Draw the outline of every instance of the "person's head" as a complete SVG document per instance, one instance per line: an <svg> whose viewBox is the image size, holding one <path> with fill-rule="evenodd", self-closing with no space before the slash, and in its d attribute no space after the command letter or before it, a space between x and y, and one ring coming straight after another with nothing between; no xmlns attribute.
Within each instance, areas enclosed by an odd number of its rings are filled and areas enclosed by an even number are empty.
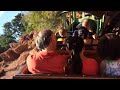
<svg viewBox="0 0 120 90"><path fill-rule="evenodd" d="M82 20L82 26L86 27L89 31L89 32L93 32L91 33L96 34L97 26L96 22L94 20L85 18L85 19Z"/></svg>
<svg viewBox="0 0 120 90"><path fill-rule="evenodd" d="M82 18L82 12L77 11L76 14L76 18Z"/></svg>
<svg viewBox="0 0 120 90"><path fill-rule="evenodd" d="M69 18L69 14L67 13L65 14L67 19Z"/></svg>
<svg viewBox="0 0 120 90"><path fill-rule="evenodd" d="M67 35L67 30L65 29L61 29L58 31L60 36L62 37L66 37Z"/></svg>
<svg viewBox="0 0 120 90"><path fill-rule="evenodd" d="M80 28L79 26L78 32L78 36L79 36L84 39L86 39L89 32L88 29L82 26Z"/></svg>
<svg viewBox="0 0 120 90"><path fill-rule="evenodd" d="M100 57L102 59L117 60L119 57L120 59L120 35L118 38L115 34L111 33L107 33L109 34L105 34L102 38L101 36L99 43L98 41L98 46L97 50Z"/></svg>
<svg viewBox="0 0 120 90"><path fill-rule="evenodd" d="M40 31L36 39L36 44L37 48L41 50L46 49L48 48L52 50L52 49L56 49L56 36L55 35L51 30L48 29Z"/></svg>
<svg viewBox="0 0 120 90"><path fill-rule="evenodd" d="M89 30L90 30L90 22L89 24L90 20L88 19L83 19L82 22L82 26L83 26Z"/></svg>

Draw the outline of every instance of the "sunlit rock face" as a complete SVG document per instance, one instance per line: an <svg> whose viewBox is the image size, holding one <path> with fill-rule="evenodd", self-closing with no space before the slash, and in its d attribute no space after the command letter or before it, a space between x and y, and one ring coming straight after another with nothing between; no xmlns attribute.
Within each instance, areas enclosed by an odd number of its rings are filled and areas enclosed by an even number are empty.
<svg viewBox="0 0 120 90"><path fill-rule="evenodd" d="M35 54L37 51L35 44L35 39L38 33L36 30L35 32L34 31L30 32L30 33L20 37L19 43L18 41L16 44L16 42L8 44L10 45L10 48L4 52L0 54L0 59L2 59L2 61L0 63L0 79L12 79L13 75L15 75L21 68L26 62L26 60L29 54Z"/></svg>

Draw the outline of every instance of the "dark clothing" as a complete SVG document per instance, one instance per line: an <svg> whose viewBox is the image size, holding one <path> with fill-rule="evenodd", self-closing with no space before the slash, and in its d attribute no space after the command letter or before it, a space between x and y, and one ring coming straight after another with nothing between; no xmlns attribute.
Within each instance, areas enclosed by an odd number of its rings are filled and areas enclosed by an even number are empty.
<svg viewBox="0 0 120 90"><path fill-rule="evenodd" d="M77 18L69 27L68 30L71 31L77 30L76 26L80 23L79 22Z"/></svg>

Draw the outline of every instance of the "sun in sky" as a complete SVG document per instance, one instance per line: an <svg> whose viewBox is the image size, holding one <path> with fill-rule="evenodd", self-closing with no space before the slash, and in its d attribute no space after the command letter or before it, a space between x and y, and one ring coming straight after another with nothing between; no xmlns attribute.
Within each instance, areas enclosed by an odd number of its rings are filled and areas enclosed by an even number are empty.
<svg viewBox="0 0 120 90"><path fill-rule="evenodd" d="M19 13L21 13L21 11L0 11L0 34L3 34L3 26L6 22L10 22L13 18L14 19L15 16Z"/></svg>

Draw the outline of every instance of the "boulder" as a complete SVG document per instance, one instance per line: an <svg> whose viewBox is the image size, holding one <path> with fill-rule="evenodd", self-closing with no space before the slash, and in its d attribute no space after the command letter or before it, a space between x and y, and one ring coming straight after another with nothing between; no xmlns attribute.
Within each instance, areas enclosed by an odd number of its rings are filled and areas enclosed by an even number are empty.
<svg viewBox="0 0 120 90"><path fill-rule="evenodd" d="M14 52L15 52L20 55L20 54L28 49L27 46L28 45L21 45L21 43L18 47L14 48Z"/></svg>
<svg viewBox="0 0 120 90"><path fill-rule="evenodd" d="M11 43L8 45L12 48L14 48L18 46L20 44L18 43Z"/></svg>
<svg viewBox="0 0 120 90"><path fill-rule="evenodd" d="M12 61L18 58L20 56L18 54L11 49L9 49L5 52L6 54L10 59L10 61Z"/></svg>
<svg viewBox="0 0 120 90"><path fill-rule="evenodd" d="M24 64L25 64L27 58L29 54L29 51L24 51L26 52L23 52L20 56L17 61L19 62L17 62L20 66Z"/></svg>

